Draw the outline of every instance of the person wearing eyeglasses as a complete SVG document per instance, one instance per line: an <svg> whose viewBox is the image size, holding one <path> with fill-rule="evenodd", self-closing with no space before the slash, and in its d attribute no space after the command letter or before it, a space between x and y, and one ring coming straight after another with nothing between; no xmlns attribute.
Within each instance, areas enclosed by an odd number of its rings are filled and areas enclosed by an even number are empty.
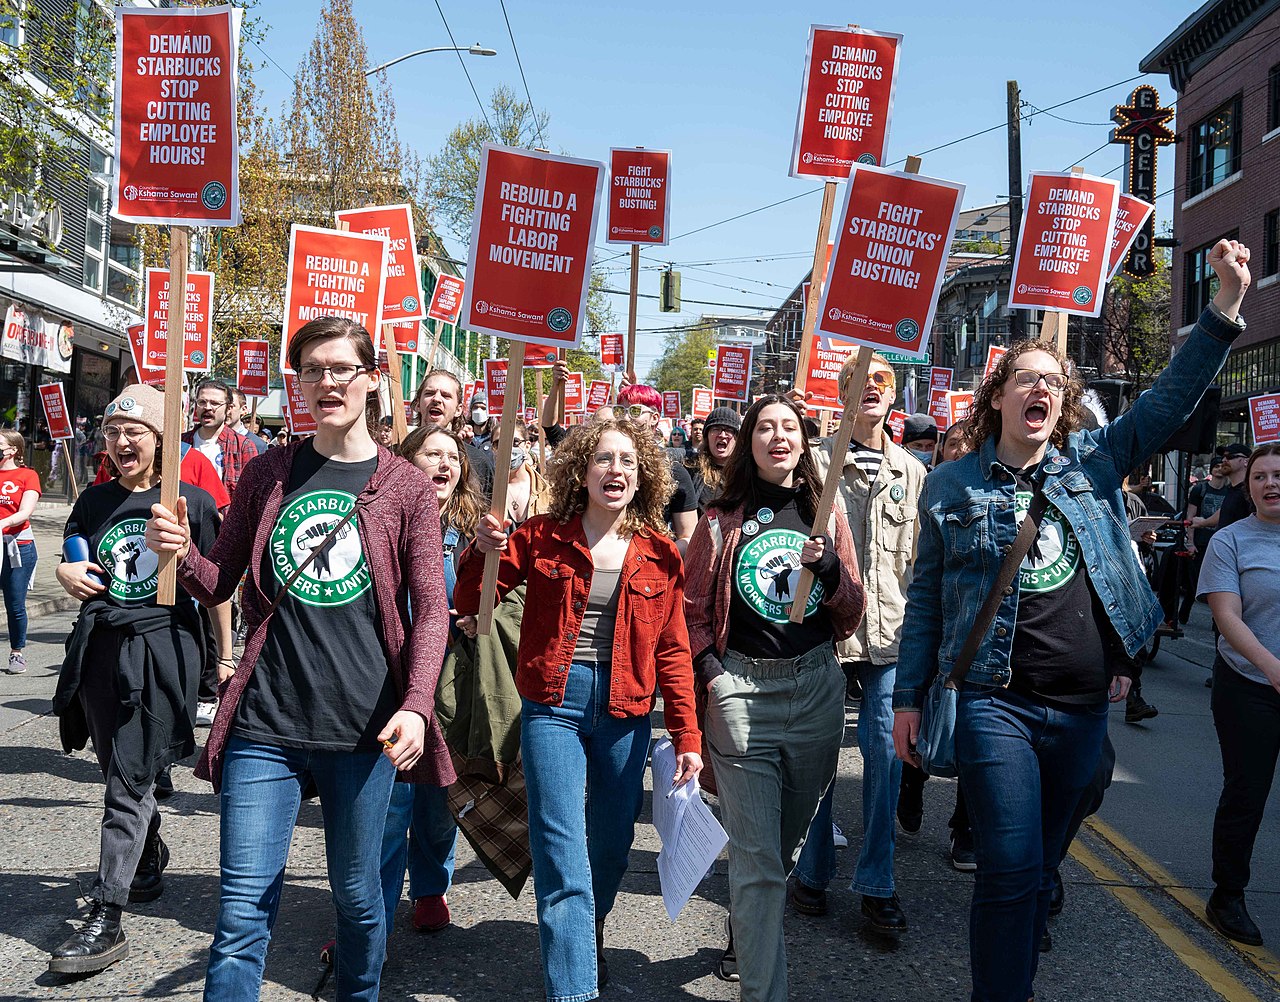
<svg viewBox="0 0 1280 1002"><path fill-rule="evenodd" d="M996 601L994 618L980 638L958 695L953 748L975 841L976 871L970 918L971 998L977 1002L1022 1002L1036 995L1034 982L1053 892L1053 879L1073 817L1101 759L1110 703L1123 702L1129 689L1128 664L1164 619L1161 608L1131 548L1121 481L1163 446L1192 413L1245 326L1238 311L1250 282L1249 249L1235 240L1219 240L1208 255L1220 288L1162 374L1122 416L1095 430L1082 429L1083 386L1051 340L1023 341L1011 347L976 391L967 435L975 450L929 474L919 502L918 548L899 650L893 736L898 757L920 766L917 745L926 693L936 674L949 675L987 598ZM1010 585L994 595L1000 568L1029 512L1043 509L1036 534Z"/></svg>
<svg viewBox="0 0 1280 1002"><path fill-rule="evenodd" d="M894 442L884 423L896 399L896 379L888 359L875 353L863 387L847 386L858 364L858 355L852 353L839 372L840 400L850 391L858 395L850 446L843 459L839 498L850 527L867 600L866 613L853 634L836 646L844 671L855 676L862 693L857 726L858 747L862 758L862 839L850 889L860 897L860 912L875 931L897 935L906 932L908 923L894 880L895 814L902 772L892 741L892 698L904 609L914 561L917 505L927 470L912 451ZM795 910L819 916L827 911L826 890L836 873L835 834L832 817L836 782L832 781L822 800L797 864L790 899ZM818 470L824 481L832 461L832 443L828 440L813 450Z"/></svg>
<svg viewBox="0 0 1280 1002"><path fill-rule="evenodd" d="M445 788L456 776L432 709L449 628L439 513L435 487L423 471L375 442L381 376L368 331L352 319L324 316L304 325L290 336L287 358L318 427L313 437L270 452L247 467L213 548L192 541L182 500L174 512L155 504L147 530L148 547L177 556L179 583L204 603L225 601L248 572L244 593L247 639L242 660L223 681L220 707L195 773L220 792L220 899L205 981L205 999L257 998L270 934L278 910L290 844L303 792L313 784L319 792L337 923L337 986L340 999L377 998L386 945L385 909L378 852L396 779Z"/></svg>
<svg viewBox="0 0 1280 1002"><path fill-rule="evenodd" d="M696 778L702 767L684 603L684 583L680 554L666 533L661 509L672 488L669 462L645 423L598 422L574 428L560 445L552 472L552 508L512 531L490 513L482 517L475 541L462 555L455 592L456 610L465 616L478 614L485 554L499 551L498 600L527 581L526 605L538 612L524 621L517 654L516 685L522 699L520 746L527 787L530 840L546 999L594 999L609 978L603 950L605 921L615 902L643 801L643 775L648 755L655 690L662 694L664 719L677 753L677 785Z"/></svg>
<svg viewBox="0 0 1280 1002"><path fill-rule="evenodd" d="M58 582L80 605L53 701L65 752L91 742L105 781L98 870L88 894L91 909L75 933L52 952L48 969L61 975L97 972L124 958L130 951L121 916L127 903L153 901L161 895L169 851L160 836L161 818L156 805L155 779L170 764L192 754L198 681L204 657L205 632L190 594L180 590L174 605L157 605L159 559L147 548L144 531L160 492L164 396L156 388L131 384L106 407L103 432L112 479L87 488L76 501L64 529L64 561L55 569ZM215 501L206 491L183 482L178 489L187 511L190 532L200 545L211 547L218 528Z"/></svg>

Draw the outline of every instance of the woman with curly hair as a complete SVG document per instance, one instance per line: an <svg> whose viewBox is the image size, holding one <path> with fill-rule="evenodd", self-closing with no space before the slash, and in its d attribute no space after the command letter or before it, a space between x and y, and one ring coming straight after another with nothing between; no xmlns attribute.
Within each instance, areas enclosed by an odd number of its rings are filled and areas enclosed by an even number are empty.
<svg viewBox="0 0 1280 1002"><path fill-rule="evenodd" d="M507 536L503 522L490 513L482 517L475 541L462 555L454 598L459 614L477 614L485 553L500 552L497 599L527 581L527 604L540 613L524 622L517 657L516 685L522 698L521 749L527 784L532 859L546 997L551 1000L596 998L608 977L603 955L603 929L625 870L642 799L655 687L663 696L665 722L677 752L677 785L695 778L702 766L683 599L684 585L680 554L666 532L662 509L673 488L669 461L645 424L606 421L575 428L558 448L551 472L552 502L549 513L533 517Z"/></svg>
<svg viewBox="0 0 1280 1002"><path fill-rule="evenodd" d="M706 733L725 826L730 839L728 948L715 973L724 980L739 980L743 1002L786 1002L787 968L783 931L787 879L822 798L835 776L844 723L845 676L837 660L835 643L853 635L866 607L852 534L840 504L826 526L813 525L822 484L799 406L787 397L768 393L751 406L744 417L726 468L723 490L698 525L687 552L686 616L700 684L707 689ZM815 575L801 624L789 621L802 566Z"/></svg>
<svg viewBox="0 0 1280 1002"><path fill-rule="evenodd" d="M1123 700L1129 688L1128 661L1150 637L1162 619L1161 609L1132 553L1121 480L1165 444L1190 415L1244 327L1238 309L1250 281L1248 247L1223 239L1208 255L1221 287L1165 371L1125 414L1099 430L1081 430L1083 385L1051 341L1024 341L1009 349L975 395L967 437L974 450L930 473L919 502L918 551L906 609L894 696L894 745L899 758L920 765L916 748L926 691L935 675L951 676L957 661L969 660L968 672L960 680L954 751L974 836L977 866L970 920L972 1000L1022 1002L1034 995L1034 978L1051 901L1053 878L1073 814L1099 763L1111 703ZM1012 583L996 594L1001 565L1031 512L1037 513L1040 528ZM994 619L982 635L966 640L988 597L997 603Z"/></svg>

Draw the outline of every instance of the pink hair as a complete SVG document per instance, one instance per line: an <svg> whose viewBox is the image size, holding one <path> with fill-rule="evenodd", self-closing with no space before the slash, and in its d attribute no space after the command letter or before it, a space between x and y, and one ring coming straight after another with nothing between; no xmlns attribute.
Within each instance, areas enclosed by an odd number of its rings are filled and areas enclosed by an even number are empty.
<svg viewBox="0 0 1280 1002"><path fill-rule="evenodd" d="M618 402L622 405L638 404L650 407L661 413L663 400L661 393L653 387L642 384L632 384L620 389L618 396Z"/></svg>

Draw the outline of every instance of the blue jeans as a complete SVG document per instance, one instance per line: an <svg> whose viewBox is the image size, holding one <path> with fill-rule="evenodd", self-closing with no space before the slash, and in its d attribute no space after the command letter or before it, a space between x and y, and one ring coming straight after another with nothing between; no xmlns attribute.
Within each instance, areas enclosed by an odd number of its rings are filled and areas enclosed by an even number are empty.
<svg viewBox="0 0 1280 1002"><path fill-rule="evenodd" d="M396 908L401 896L407 864L411 900L448 893L454 873L457 825L449 809L447 788L407 783L394 783L382 841L381 873L388 937L392 930Z"/></svg>
<svg viewBox="0 0 1280 1002"><path fill-rule="evenodd" d="M859 661L857 671L863 694L857 725L858 742L863 764L862 790L863 836L856 871L850 887L852 892L877 897L891 897L895 890L893 866L895 838L894 816L901 776L901 762L894 753L892 738L893 715L892 702L896 664L880 666ZM808 833L795 873L800 882L814 889L825 889L834 878L837 869L832 827L832 810L835 784L834 780L822 800Z"/></svg>
<svg viewBox="0 0 1280 1002"><path fill-rule="evenodd" d="M1064 837L1081 794L1094 776L1107 727L1108 704L1065 708L1041 703L1007 691L968 685L961 691L956 726L957 762L975 842L977 865L970 921L972 1002L1024 1002L1032 996L1040 941L1046 926L1053 874L1061 859Z"/></svg>
<svg viewBox="0 0 1280 1002"><path fill-rule="evenodd" d="M304 786L311 778L319 791L324 823L328 875L337 914L337 999L376 1001L385 954L386 932L378 856L367 851L382 839L394 778L394 765L380 752L317 751L250 743L232 734L226 746L221 797L221 874L219 910L203 994L207 1002L235 1002L258 999L268 944L279 904L288 852Z"/></svg>
<svg viewBox="0 0 1280 1002"><path fill-rule="evenodd" d="M34 540L17 543L20 549L21 566L12 566L5 546L0 581L6 613L10 645L13 652L25 649L27 637L27 621L26 598L37 561L36 546Z"/></svg>
<svg viewBox="0 0 1280 1002"><path fill-rule="evenodd" d="M608 715L609 666L573 662L569 669L562 706L551 706L522 699L521 747L527 787L534 883L545 988L549 1002L580 1002L598 997L594 923L605 918L612 908L625 870L643 798L643 776L651 731L648 715L619 718Z"/></svg>

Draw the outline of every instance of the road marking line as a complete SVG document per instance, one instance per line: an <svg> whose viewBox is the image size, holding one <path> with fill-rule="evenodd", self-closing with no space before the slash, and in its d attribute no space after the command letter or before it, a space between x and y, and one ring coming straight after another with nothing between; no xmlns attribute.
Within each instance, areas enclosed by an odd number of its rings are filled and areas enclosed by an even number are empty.
<svg viewBox="0 0 1280 1002"><path fill-rule="evenodd" d="M1261 1002L1261 1000L1214 958L1158 912L1142 894L1141 889L1128 884L1089 849L1077 840L1070 849L1071 856L1084 866L1133 914L1145 925L1192 971L1227 1002Z"/></svg>
<svg viewBox="0 0 1280 1002"><path fill-rule="evenodd" d="M1206 900L1194 891L1176 880L1172 874L1112 827L1094 816L1086 820L1086 825L1138 870L1190 912L1194 918L1253 965L1261 974L1280 985L1280 958L1265 948L1251 946L1228 940L1210 926L1205 917Z"/></svg>

